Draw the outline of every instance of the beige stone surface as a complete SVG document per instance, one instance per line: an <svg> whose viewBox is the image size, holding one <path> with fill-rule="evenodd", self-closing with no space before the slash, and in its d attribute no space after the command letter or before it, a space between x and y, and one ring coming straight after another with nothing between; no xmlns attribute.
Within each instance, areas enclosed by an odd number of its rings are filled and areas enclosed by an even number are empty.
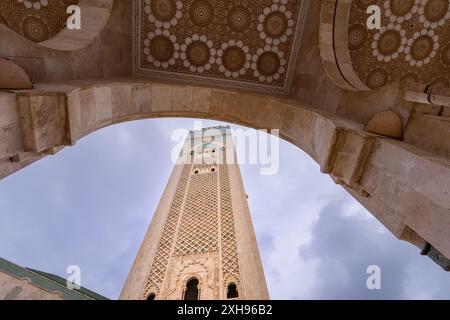
<svg viewBox="0 0 450 320"><path fill-rule="evenodd" d="M33 285L29 279L19 279L12 276L6 273L0 271L0 299L5 300L64 300L61 294L57 292L50 292Z"/></svg>
<svg viewBox="0 0 450 320"><path fill-rule="evenodd" d="M100 35L104 28L110 16L113 6L114 0L80 0L78 4L81 15L81 29L77 29L71 30L64 28L56 35L50 39L39 43L39 45L52 49L66 51L73 51L82 49L86 47Z"/></svg>
<svg viewBox="0 0 450 320"><path fill-rule="evenodd" d="M25 70L12 61L8 59L0 58L0 71L1 69L0 78L0 89L31 89L33 86L28 75Z"/></svg>
<svg viewBox="0 0 450 320"><path fill-rule="evenodd" d="M399 139L402 138L403 132L403 125L402 120L398 114L392 111L385 111L378 113L371 118L365 126L365 130L369 132L385 136Z"/></svg>
<svg viewBox="0 0 450 320"><path fill-rule="evenodd" d="M398 238L409 242L421 249L428 243L449 259L450 255L450 206L448 202L450 191L450 89L444 80L449 78L444 69L434 75L440 81L429 86L411 81L390 81L382 88L364 91L354 91L365 88L356 79L350 57L345 53L348 36L344 27L334 28L335 17L345 22L350 1L346 0L309 1L305 18L290 97L256 94L238 87L228 91L209 81L194 86L190 81L167 80L163 76L155 80L132 76L132 6L129 0L115 0L109 20L100 35L86 48L73 52L61 52L34 45L0 24L0 56L10 58L29 74L34 86L33 90L0 91L0 178L5 177L38 160L76 142L81 138L103 127L126 121L158 117L193 117L227 121L255 128L279 128L281 137L302 149L318 163L322 172L329 175L365 207ZM183 170L181 166L176 166L149 230L127 281L122 297L126 299L137 297L156 253L162 227L169 213L167 209ZM198 257L194 255L188 258L204 267L183 266L179 263L173 264L174 272L203 273L220 260L220 256ZM262 274L249 272L244 262L240 270L245 276L240 284L253 295ZM236 223L236 235L242 244L251 244L253 235L245 231L251 223ZM168 296L180 297L180 284L175 281L163 288ZM237 194L233 199L233 206L245 209L245 203L239 202ZM240 262L256 255L239 252ZM236 179L233 192L244 192ZM218 293L212 290L204 293L209 297ZM398 116L387 114L387 109Z"/></svg>

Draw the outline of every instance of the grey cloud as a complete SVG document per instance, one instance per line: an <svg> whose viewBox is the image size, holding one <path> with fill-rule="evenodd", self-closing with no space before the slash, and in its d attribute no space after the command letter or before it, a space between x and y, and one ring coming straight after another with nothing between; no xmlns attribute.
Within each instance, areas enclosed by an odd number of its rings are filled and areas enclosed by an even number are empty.
<svg viewBox="0 0 450 320"><path fill-rule="evenodd" d="M320 213L320 217L312 229L313 240L308 246L300 247L298 251L300 259L315 259L318 263L316 272L318 276L315 289L311 294L311 298L330 299L389 299L420 298L421 292L407 292L408 284L413 279L421 278L421 283L429 282L427 288L421 288L430 291L430 297L439 298L448 294L450 290L441 281L439 290L434 292L433 283L429 278L440 278L448 284L450 279L445 273L436 266L431 265L423 257L419 256L419 251L411 245L398 240L388 232L378 232L379 222L372 218L364 217L367 213L362 211L360 215L345 215L347 208L345 204L348 199L341 199L328 202ZM369 276L366 272L368 265L378 265L381 269L381 290L368 290L365 282ZM411 266L415 266L416 270L410 273Z"/></svg>

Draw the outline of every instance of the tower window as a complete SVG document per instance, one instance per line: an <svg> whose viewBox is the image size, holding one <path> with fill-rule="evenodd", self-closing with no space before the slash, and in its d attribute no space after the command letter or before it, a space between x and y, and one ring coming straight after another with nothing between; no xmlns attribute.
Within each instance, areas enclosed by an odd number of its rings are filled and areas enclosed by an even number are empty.
<svg viewBox="0 0 450 320"><path fill-rule="evenodd" d="M227 299L237 298L239 297L236 284L232 283L231 282L228 286L227 291Z"/></svg>
<svg viewBox="0 0 450 320"><path fill-rule="evenodd" d="M197 174L200 172L197 170L195 170L194 173Z"/></svg>
<svg viewBox="0 0 450 320"><path fill-rule="evenodd" d="M155 293L151 292L147 297L146 301L147 300L155 300L156 296Z"/></svg>
<svg viewBox="0 0 450 320"><path fill-rule="evenodd" d="M189 280L187 283L184 295L184 300L199 300L199 291L198 286L199 282L196 278Z"/></svg>
<svg viewBox="0 0 450 320"><path fill-rule="evenodd" d="M211 172L215 172L217 170L215 168L211 168Z"/></svg>

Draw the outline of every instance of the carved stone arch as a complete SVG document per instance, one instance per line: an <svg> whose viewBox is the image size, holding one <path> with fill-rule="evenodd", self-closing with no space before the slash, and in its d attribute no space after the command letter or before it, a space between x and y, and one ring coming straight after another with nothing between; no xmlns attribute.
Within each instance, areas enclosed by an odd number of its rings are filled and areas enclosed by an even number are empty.
<svg viewBox="0 0 450 320"><path fill-rule="evenodd" d="M79 4L81 12L82 26L81 30L69 30L66 28L62 29L57 35L46 41L38 43L42 46L57 50L70 51L79 50L87 46L100 35L110 16L114 0L80 0Z"/></svg>
<svg viewBox="0 0 450 320"><path fill-rule="evenodd" d="M176 284L175 291L180 290L181 294L181 299L184 299L185 292L187 284L192 280L195 279L198 281L198 285L199 297L201 297L202 290L205 291L205 287L208 285L205 278L208 273L208 268L205 263L206 262L199 259L197 260L190 260L183 264L179 270L176 279ZM197 269L199 268L203 269L201 271L193 269Z"/></svg>
<svg viewBox="0 0 450 320"><path fill-rule="evenodd" d="M419 82L426 85L437 86L448 85L450 70L450 31L450 6L446 5L446 1L442 0L443 5L437 7L433 10L428 10L427 2L415 0L391 0L387 1L373 0L323 0L321 9L320 26L320 48L322 63L328 75L336 85L346 90L359 91L367 91L383 87L391 83ZM366 9L371 5L378 5L381 10L381 29L369 29L367 21L370 16Z"/></svg>
<svg viewBox="0 0 450 320"><path fill-rule="evenodd" d="M427 243L446 257L450 257L450 240L446 231L450 228L449 197L450 165L447 160L405 142L391 139L365 131L362 125L324 111L317 110L301 102L228 90L171 83L152 82L134 77L115 80L80 81L57 84L37 84L34 90L0 93L0 103L3 120L0 124L0 177L4 177L49 154L53 154L64 147L75 144L77 140L103 127L126 121L159 117L179 117L202 118L227 121L254 128L279 128L281 137L299 147L318 163L322 172L330 175L335 182L341 185L395 235L423 249Z"/></svg>
<svg viewBox="0 0 450 320"><path fill-rule="evenodd" d="M323 66L328 75L336 85L344 89L353 91L370 90L357 76L353 69L348 50L348 33L347 35L350 8L352 0L323 0L322 3L319 31L320 37L320 52Z"/></svg>
<svg viewBox="0 0 450 320"><path fill-rule="evenodd" d="M184 282L183 289L182 299L185 300L185 296L188 288L187 288L190 282L193 281L197 281L197 300L200 300L202 291L202 285L204 285L203 280L202 282L202 277L196 274L192 274L187 277L186 278Z"/></svg>
<svg viewBox="0 0 450 320"><path fill-rule="evenodd" d="M198 280L199 295L208 299L212 297L211 292L215 290L214 281L209 275L213 273L211 269L211 261L215 259L209 255L205 258L201 258L195 255L191 256L176 256L173 263L174 269L169 273L171 274L170 278L166 279L166 286L165 286L159 290L159 295L163 297L163 299L183 299L187 283L194 278ZM149 288L143 287L144 295L150 292Z"/></svg>
<svg viewBox="0 0 450 320"><path fill-rule="evenodd" d="M150 292L147 296L146 300L153 301L151 300L156 300L156 293L154 291L150 291Z"/></svg>
<svg viewBox="0 0 450 320"><path fill-rule="evenodd" d="M237 285L236 286L239 296L240 299L244 298L242 295L243 291L241 282L235 276L231 275L224 279L222 290L223 290L223 296L227 298L227 294L228 286L231 284Z"/></svg>
<svg viewBox="0 0 450 320"><path fill-rule="evenodd" d="M148 297L152 294L156 295L154 300L158 299L158 291L159 291L158 289L154 287L151 287L147 289L145 293L144 292L142 298L146 300L150 300L149 299Z"/></svg>
<svg viewBox="0 0 450 320"><path fill-rule="evenodd" d="M25 38L41 46L56 50L67 51L75 51L86 47L99 36L106 24L110 16L113 6L114 0L69 0L65 1L53 0L29 2L31 1L4 0L7 8L0 13L0 25L4 25ZM79 5L81 16L81 29L70 30L66 28L66 21L70 14L66 12L69 5ZM30 8L28 3L32 3Z"/></svg>

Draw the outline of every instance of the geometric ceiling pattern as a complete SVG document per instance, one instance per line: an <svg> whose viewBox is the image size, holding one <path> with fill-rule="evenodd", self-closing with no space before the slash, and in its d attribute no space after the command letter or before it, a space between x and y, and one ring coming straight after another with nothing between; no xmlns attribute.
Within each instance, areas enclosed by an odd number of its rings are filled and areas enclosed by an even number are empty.
<svg viewBox="0 0 450 320"><path fill-rule="evenodd" d="M135 4L135 73L151 76L194 81L203 83L251 89L264 92L289 93L302 25L307 0L137 0Z"/></svg>
<svg viewBox="0 0 450 320"><path fill-rule="evenodd" d="M435 86L449 86L450 76L450 0L387 0L383 1L371 0L354 0L351 5L348 26L348 51L354 70L359 78L369 89L378 88L397 80L419 82ZM366 11L367 7L373 4L378 4L382 10L382 30L368 30L366 23L368 15Z"/></svg>
<svg viewBox="0 0 450 320"><path fill-rule="evenodd" d="M66 13L67 7L74 4L78 4L79 0L0 0L0 23L5 25L17 33L34 42L41 42L49 39L56 35L65 27L67 18L70 15Z"/></svg>

